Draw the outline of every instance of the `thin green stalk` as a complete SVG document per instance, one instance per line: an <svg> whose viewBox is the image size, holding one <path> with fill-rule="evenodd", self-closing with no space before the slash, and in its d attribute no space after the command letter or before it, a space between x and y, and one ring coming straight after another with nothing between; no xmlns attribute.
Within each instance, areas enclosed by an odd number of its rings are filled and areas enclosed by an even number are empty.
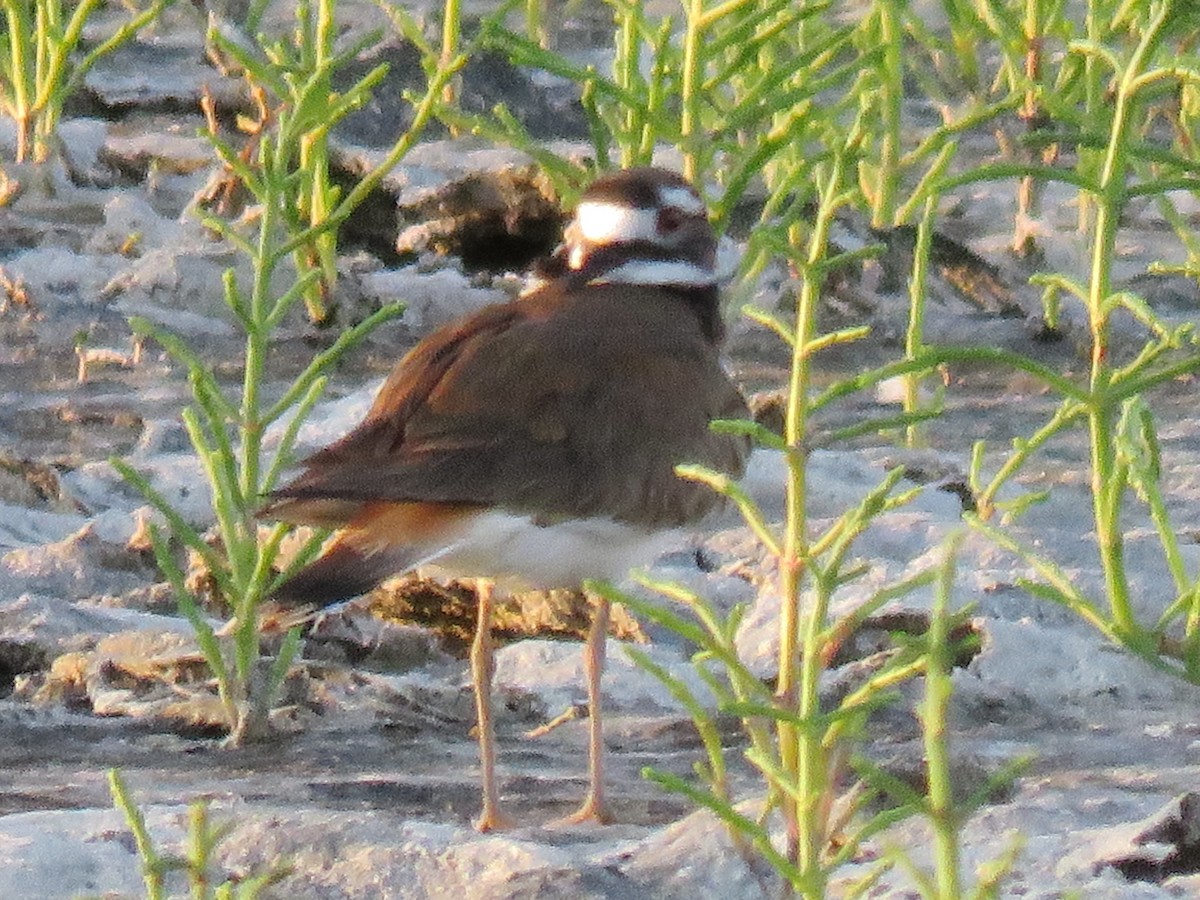
<svg viewBox="0 0 1200 900"><path fill-rule="evenodd" d="M1111 292L1111 268L1125 199L1125 181L1129 164L1125 152L1131 128L1137 81L1162 38L1162 29L1173 8L1169 1L1159 4L1124 72L1116 93L1112 123L1096 196L1096 217L1087 307L1091 332L1090 401L1088 412L1094 523L1111 611L1116 628L1129 642L1141 642L1142 630L1134 617L1123 558L1123 538L1120 522L1121 496L1109 490L1115 471L1115 454L1112 438L1117 409L1107 392L1113 375L1109 365L1109 299Z"/></svg>
<svg viewBox="0 0 1200 900"><path fill-rule="evenodd" d="M34 4L26 3L27 10L32 5L34 16L34 30L31 36L36 45L34 68L34 83L39 86L43 83L45 74L53 63L55 55L55 45L62 14L61 4L53 2L40 2Z"/></svg>
<svg viewBox="0 0 1200 900"><path fill-rule="evenodd" d="M1146 505L1155 528L1177 596L1189 593L1194 584L1187 572L1178 537L1171 521L1161 488L1161 452L1155 421L1149 406L1142 398L1138 397L1122 403L1121 419L1116 437L1118 458L1128 470L1128 479L1140 498Z"/></svg>
<svg viewBox="0 0 1200 900"><path fill-rule="evenodd" d="M926 201L924 212L918 226L913 258L913 268L910 280L910 300L909 319L905 337L905 358L916 359L923 350L924 321L927 275L938 195L932 193ZM916 415L921 407L920 390L922 379L919 372L915 371L905 376L904 412L909 415ZM918 424L911 424L905 430L905 444L914 449L920 442L920 433Z"/></svg>
<svg viewBox="0 0 1200 900"><path fill-rule="evenodd" d="M815 334L821 282L814 274L826 252L830 231L846 177L846 154L838 152L826 168L827 174L820 186L818 211L808 243L797 304L795 333L789 382L785 429L788 469L784 553L780 560L782 579L778 692L786 706L795 708L801 720L809 720L820 714L819 682L822 664L819 642L825 623L829 596L820 583L815 583L808 609L801 616L800 595L810 553L807 532L808 395L811 378L811 358L807 349ZM800 805L792 798L784 800L784 819L788 829L789 855L809 886L805 890L806 896L821 897L825 888L821 859L825 838L825 823L822 805L828 793L828 763L819 733L781 721L778 726L781 769L795 778L806 801Z"/></svg>
<svg viewBox="0 0 1200 900"><path fill-rule="evenodd" d="M959 363L1004 365L1029 374L1051 389L1065 397L1084 404L1089 400L1088 392L1069 378L1065 377L1047 366L1028 357L998 348L980 347L940 347L928 346L916 360L903 359L841 381L825 390L811 401L812 407L818 409L826 407L835 401L888 379L917 370L930 370L942 364ZM1192 371L1196 366L1196 361L1188 361L1190 365L1174 371L1172 376Z"/></svg>
<svg viewBox="0 0 1200 900"><path fill-rule="evenodd" d="M64 4L59 0L2 0L7 26L6 42L7 57L0 61L0 105L16 126L16 158L18 163L31 159L40 165L50 158L64 104L96 61L127 41L159 15L171 0L157 0L127 21L113 34L82 57L77 52L85 27L101 5L101 0L84 0L72 8L70 18L64 22Z"/></svg>
<svg viewBox="0 0 1200 900"><path fill-rule="evenodd" d="M245 360L238 430L240 439L240 489L244 497L250 498L258 496L260 478L262 427L260 417L260 406L259 393L262 381L267 351L266 338L257 328L261 320L256 316L255 328L247 333L245 344ZM264 228L272 223L270 215L264 209L263 218ZM264 287L256 283L254 290L256 295ZM265 281L256 274L256 282Z"/></svg>
<svg viewBox="0 0 1200 900"><path fill-rule="evenodd" d="M546 26L546 0L526 0L524 8L524 16L528 38L544 49L549 49L549 32Z"/></svg>
<svg viewBox="0 0 1200 900"><path fill-rule="evenodd" d="M1078 401L1066 400L1056 410L1051 419L1030 437L1021 439L1018 444L986 486L977 492L976 499L980 517L986 519L990 517L995 505L995 498L1000 489L1023 468L1029 457L1048 441L1069 426L1073 421L1087 412L1087 406Z"/></svg>
<svg viewBox="0 0 1200 900"><path fill-rule="evenodd" d="M31 77L27 57L30 50L29 39L35 32L29 20L27 6L19 0L3 0L9 36L7 68L7 74L12 93L12 100L6 103L6 110L13 118L17 128L16 162L23 162L28 155L30 135L30 95L34 89L29 82Z"/></svg>
<svg viewBox="0 0 1200 900"><path fill-rule="evenodd" d="M283 242L275 251L280 255L290 253L318 233L339 227L370 194L408 153L421 135L438 106L442 90L467 62L466 56L458 56L447 68L439 70L430 80L423 98L416 106L410 127L393 146L385 158L355 185L337 205L324 222L309 228Z"/></svg>
<svg viewBox="0 0 1200 900"><path fill-rule="evenodd" d="M795 860L796 866L812 886L806 895L816 900L824 897L825 882L822 859L827 836L825 813L830 791L828 754L820 731L810 726L798 729L798 753L796 779L803 802L798 804L798 850ZM797 712L801 720L808 720L820 713L820 679L823 669L823 654L817 652L832 593L831 586L813 571L809 606L803 619L801 640L805 650L801 655L799 679L800 696Z"/></svg>
<svg viewBox="0 0 1200 900"><path fill-rule="evenodd" d="M682 73L680 99L680 124L681 146L683 150L683 174L690 182L697 183L700 175L697 154L697 144L702 130L700 107L704 99L699 89L703 81L701 44L703 36L704 0L684 0L686 15L682 54Z"/></svg>
<svg viewBox="0 0 1200 900"><path fill-rule="evenodd" d="M188 811L187 852L187 875L192 897L198 900L210 896L210 887L208 873L211 855L215 845L208 813L208 801L198 800L190 804Z"/></svg>
<svg viewBox="0 0 1200 900"><path fill-rule="evenodd" d="M876 195L872 204L872 225L877 228L888 228L894 226L900 175L899 162L901 154L901 123L904 80L902 58L902 38L901 15L906 4L905 0L879 0L877 7L882 54L878 87L881 107L881 124L879 168Z"/></svg>
<svg viewBox="0 0 1200 900"><path fill-rule="evenodd" d="M230 638L219 639L200 615L165 551L157 557L179 595L181 609L191 622L230 715L230 743L256 738L265 729L268 713L298 647L298 634L291 633L265 676L261 665L257 610L274 577L274 564L286 526L277 526L261 544L253 512L261 497L274 483L291 450L300 420L318 399L327 369L374 327L398 314L399 305L388 306L345 332L307 366L277 402L269 403L263 395L274 331L317 276L303 273L282 295L272 295L272 282L282 262L301 249L334 238L335 229L412 146L449 79L465 64L465 56L432 75L412 125L382 162L322 220L289 232L296 195L298 153L305 141L326 135L330 120L310 128L313 115L336 121L364 97L383 71L377 68L341 98L330 94L331 73L341 56L333 55L333 0L318 0L315 25L301 8L295 60L281 50L269 56L272 62L250 61L260 83L296 87L294 98L304 111L283 105L260 136L256 154L234 167L261 207L254 236L233 241L251 259L251 283L240 287L230 271L224 281L226 305L244 333L240 398L228 400L195 351L173 335L161 334L164 348L187 367L197 404L185 414L188 431L209 480L223 553L212 550L137 474L121 469L166 517L174 533L203 555L231 606L237 623ZM269 458L263 445L267 426L292 411L297 417L286 425L280 447ZM213 135L219 154L230 156ZM317 166L321 161L309 156L304 163Z"/></svg>
<svg viewBox="0 0 1200 900"><path fill-rule="evenodd" d="M108 772L109 789L115 805L122 813L131 832L141 861L147 900L162 900L165 896L165 868L163 859L156 849L147 829L144 815L132 798L118 769L112 767Z"/></svg>
<svg viewBox="0 0 1200 900"><path fill-rule="evenodd" d="M99 6L99 0L85 0L75 8L65 31L62 32L61 9L57 0L43 0L37 3L39 23L39 47L36 67L37 94L34 101L35 111L45 110L55 105L61 106L61 96L57 96L64 87L64 73L82 34L84 25Z"/></svg>
<svg viewBox="0 0 1200 900"><path fill-rule="evenodd" d="M965 518L970 526L987 536L992 542L1022 559L1032 567L1041 579L1042 583L1023 583L1023 587L1035 595L1059 604L1092 626L1112 643L1125 646L1153 667L1161 671L1179 674L1178 670L1160 656L1154 644L1147 640L1131 640L1115 626L1091 600L1084 596L1072 582L1071 577L1059 566L1039 553L1033 548L1020 543L1008 533L968 513Z"/></svg>
<svg viewBox="0 0 1200 900"><path fill-rule="evenodd" d="M614 63L614 79L625 91L633 90L640 79L640 54L641 44L637 27L642 8L640 4L618 5L616 12L617 36L617 51ZM631 167L642 160L636 159L642 143L641 137L644 122L643 111L639 106L631 105L626 108L624 126L626 139L620 143L621 167Z"/></svg>
<svg viewBox="0 0 1200 900"><path fill-rule="evenodd" d="M224 535L234 534L238 505L235 499L230 497L219 450L214 447L200 424L194 408L186 408L181 414L186 432L199 458L206 478L213 487L212 501L219 531ZM225 547L226 555L229 560L229 581L225 586L231 589L230 597L236 597L242 582L236 547ZM217 428L224 427L218 423Z"/></svg>
<svg viewBox="0 0 1200 900"><path fill-rule="evenodd" d="M1025 0L1020 32L1024 53L1022 88L1022 104L1017 116L1023 121L1027 134L1038 130L1043 112L1039 87L1040 83L1047 23L1043 21L1044 0ZM1040 183L1030 174L1019 180L1017 191L1017 206L1012 251L1021 256L1029 255L1035 250L1034 239L1028 224L1036 214L1039 205Z"/></svg>
<svg viewBox="0 0 1200 900"><path fill-rule="evenodd" d="M307 175L308 185L300 198L302 214L309 225L321 222L328 216L333 192L329 170L327 129L318 128L304 135L300 142L298 168ZM328 313L328 302L336 281L336 231L329 230L315 236L310 247L300 251L298 271L314 270L320 273L305 292L305 303L310 321L323 323ZM311 71L321 74L315 90L325 96L332 96L331 61L334 55L334 0L316 0L316 20L311 41Z"/></svg>
<svg viewBox="0 0 1200 900"><path fill-rule="evenodd" d="M459 54L461 31L461 0L445 0L443 11L441 50L438 69L447 70ZM441 90L441 101L451 108L458 105L458 84L456 79L452 78L446 80Z"/></svg>
<svg viewBox="0 0 1200 900"><path fill-rule="evenodd" d="M684 681L673 676L644 653L630 646L626 653L639 667L651 673L664 684L679 703L685 708L695 724L708 760L706 779L715 797L724 804L731 804L728 779L720 731L713 717Z"/></svg>
<svg viewBox="0 0 1200 900"><path fill-rule="evenodd" d="M1096 54L1085 54L1083 64L1084 104L1083 116L1085 121L1091 122L1101 120L1101 110L1107 101L1105 96L1106 80L1102 61ZM1084 24L1086 39L1092 46L1107 46L1112 9L1111 5L1097 1L1087 3ZM1077 232L1085 235L1090 227L1095 205L1095 197L1089 193L1081 191L1078 196ZM1078 169L1093 164L1096 153L1090 149L1080 148Z"/></svg>
<svg viewBox="0 0 1200 900"><path fill-rule="evenodd" d="M767 523L762 514L748 494L726 474L699 466L683 464L676 467L676 473L679 477L704 483L730 499L738 508L748 526L770 554L778 557L782 552L780 542L771 525Z"/></svg>
<svg viewBox="0 0 1200 900"><path fill-rule="evenodd" d="M1198 579L1188 594L1184 595L1184 607L1187 611L1184 634L1184 661L1188 678L1194 682L1200 682L1200 579Z"/></svg>
<svg viewBox="0 0 1200 900"><path fill-rule="evenodd" d="M950 673L953 660L950 651L950 598L954 580L957 552L963 536L961 531L951 539L939 569L928 631L925 673L925 696L920 710L928 783L927 809L933 832L937 900L958 900L961 896L959 845L959 818L953 794L947 728L949 706L953 689Z"/></svg>

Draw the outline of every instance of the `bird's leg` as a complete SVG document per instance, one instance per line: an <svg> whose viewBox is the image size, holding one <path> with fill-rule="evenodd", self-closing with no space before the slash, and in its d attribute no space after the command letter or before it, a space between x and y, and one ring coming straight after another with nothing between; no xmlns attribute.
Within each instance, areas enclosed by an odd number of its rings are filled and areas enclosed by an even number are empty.
<svg viewBox="0 0 1200 900"><path fill-rule="evenodd" d="M611 824L614 820L607 808L604 793L603 758L604 754L601 706L601 679L605 661L607 636L610 614L610 603L606 598L596 597L597 603L585 646L584 666L587 685L589 716L589 787L588 792L580 808L565 820L569 823L580 823L591 820L601 824Z"/></svg>
<svg viewBox="0 0 1200 900"><path fill-rule="evenodd" d="M485 832L511 827L514 823L500 811L495 781L495 738L491 715L491 689L494 670L493 646L491 636L492 608L494 584L488 579L478 579L477 584L478 622L470 657L477 712L477 729L480 753L483 805L481 814L474 824L478 831Z"/></svg>

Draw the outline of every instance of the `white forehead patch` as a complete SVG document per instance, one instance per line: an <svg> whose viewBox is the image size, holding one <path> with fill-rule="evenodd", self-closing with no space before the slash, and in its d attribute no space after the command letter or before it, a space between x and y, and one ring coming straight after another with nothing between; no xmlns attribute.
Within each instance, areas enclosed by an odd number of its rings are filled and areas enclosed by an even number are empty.
<svg viewBox="0 0 1200 900"><path fill-rule="evenodd" d="M637 209L618 204L595 201L584 201L576 208L575 219L579 234L583 241L596 245L643 240L654 240L657 235L657 211L652 209Z"/></svg>
<svg viewBox="0 0 1200 900"><path fill-rule="evenodd" d="M665 207L672 207L689 216L701 216L707 214L707 210L702 200L689 189L682 187L664 187L659 189L659 197L661 205Z"/></svg>

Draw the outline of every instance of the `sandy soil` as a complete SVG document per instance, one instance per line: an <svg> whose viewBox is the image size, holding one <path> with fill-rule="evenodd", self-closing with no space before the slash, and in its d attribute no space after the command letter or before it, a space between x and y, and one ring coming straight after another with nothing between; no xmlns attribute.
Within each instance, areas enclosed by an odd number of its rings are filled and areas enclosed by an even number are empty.
<svg viewBox="0 0 1200 900"><path fill-rule="evenodd" d="M523 827L496 837L469 829L478 803L473 717L465 664L452 642L425 628L352 619L310 647L269 745L226 750L212 726L193 644L147 552L131 545L141 501L106 462L112 453L128 457L202 526L211 518L202 478L177 417L190 398L184 373L152 344L136 366L118 361L130 348L127 315L148 315L195 343L227 382L236 380L239 343L220 301L220 274L237 260L181 211L210 172L188 92L213 75L183 38L99 68L91 81L96 105L134 95L141 109L116 121L74 116L63 128L74 171L4 168L26 185L21 198L0 211L0 266L13 287L0 309L0 677L0 897L137 896L142 885L131 837L108 799L105 770L120 766L162 847L178 850L190 801L204 797L233 828L213 867L235 878L285 858L295 869L276 897L775 897L771 874L742 860L710 818L640 777L646 765L687 776L703 751L680 706L613 643L606 682L611 790L620 824L604 829L547 825L576 805L584 789L585 722L576 720L535 739L525 734L583 699L578 644L534 636L511 642L499 654L501 776L504 801ZM1003 896L1178 897L1200 894L1193 789L1200 775L1198 692L1115 650L1084 624L1019 587L1028 567L973 535L964 546L954 601L971 604L982 650L957 671L952 743L957 778L970 789L1025 753L1033 758L1023 775L968 822L963 835L969 866L997 857L1018 835L1025 842ZM945 372L945 413L927 427L925 450L902 451L884 435L813 455L812 518L827 522L901 461L930 485L912 505L885 516L858 545L875 587L927 566L960 519L961 499L947 488L962 478L974 440L987 439L993 468L1013 438L1028 435L1052 413L1055 401L1025 376L962 364ZM413 304L408 318L376 335L345 362L302 439L315 448L356 422L381 376L407 345L437 323L502 295L503 278L482 285L445 260L438 269L378 265L359 253L342 261L347 313L399 295ZM1064 341L1035 342L1037 297L1005 250L1013 197L1004 185L947 199L949 231L994 267L1025 316L983 311L941 282L928 327L936 341L1017 348L1069 373L1081 372L1079 311L1069 310ZM772 676L777 584L748 532L731 514L659 562L653 574L681 579L723 606L750 605L738 644L755 671ZM1053 557L1079 586L1097 596L1101 580L1091 539L1083 435L1074 432L1042 451L1009 493L1052 489L1012 532ZM1181 379L1152 396L1163 448L1164 491L1192 573L1200 569L1200 451L1193 382ZM854 304L831 302L826 325L869 321L873 338L817 360L822 383L897 356L906 298L870 291L865 278ZM392 180L415 193L472 172L505 170L513 155L471 145L429 141ZM921 753L912 689L872 721L864 752L900 775L918 773ZM1127 560L1140 612L1151 620L1174 595L1148 520L1130 512ZM779 387L787 357L769 334L734 321L729 350L734 371L750 393ZM1155 209L1145 207L1126 222L1118 267L1125 280L1177 252ZM1049 192L1040 226L1047 267L1078 274L1084 265L1069 197ZM294 320L281 330L270 391L277 391L327 337ZM780 460L759 453L747 484L774 522L783 513ZM1142 286L1170 322L1195 316L1195 287L1164 281ZM875 394L853 398L819 420L827 428L893 410L891 398ZM680 639L648 629L656 661L696 685ZM725 725L738 796L760 796L735 722ZM872 843L871 857L897 845L924 861L929 840L914 821ZM76 334L117 359L77 381ZM1181 820L1180 836L1139 839L1154 815ZM886 876L872 896L916 896L897 871ZM1135 350L1142 334L1131 322L1118 322L1119 352ZM1152 861L1129 867L1147 878L1129 881L1111 864L1138 854ZM891 609L921 613L930 599L919 593ZM861 586L838 596L843 609L862 599ZM873 857L847 867L846 879L865 874ZM169 67L167 76L147 77L148 59ZM0 134L0 155L11 159L11 135ZM135 251L120 252L131 232L142 235Z"/></svg>

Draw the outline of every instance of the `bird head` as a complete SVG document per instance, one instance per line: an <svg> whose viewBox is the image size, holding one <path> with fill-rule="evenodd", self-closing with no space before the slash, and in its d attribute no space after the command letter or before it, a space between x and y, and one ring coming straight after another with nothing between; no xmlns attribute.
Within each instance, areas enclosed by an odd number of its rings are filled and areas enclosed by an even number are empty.
<svg viewBox="0 0 1200 900"><path fill-rule="evenodd" d="M611 172L596 180L582 196L564 236L564 250L567 267L593 283L621 282L689 287L710 287L716 284L716 237L708 219L706 206L696 190L680 175L658 167L642 167Z"/></svg>

